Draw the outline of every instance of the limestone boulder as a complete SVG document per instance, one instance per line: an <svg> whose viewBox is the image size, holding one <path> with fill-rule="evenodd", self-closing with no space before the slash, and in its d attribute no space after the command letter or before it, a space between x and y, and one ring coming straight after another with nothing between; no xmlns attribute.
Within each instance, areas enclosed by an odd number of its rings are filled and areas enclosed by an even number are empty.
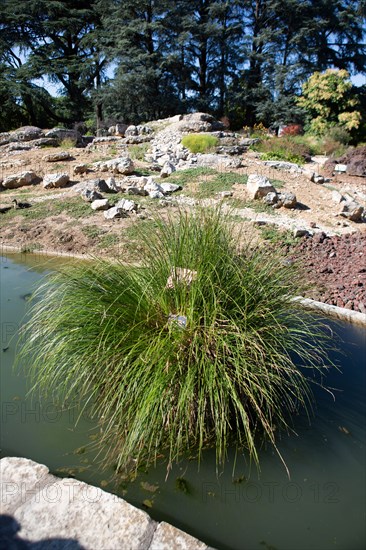
<svg viewBox="0 0 366 550"><path fill-rule="evenodd" d="M30 141L34 140L43 136L43 132L41 128L34 126L26 126L19 128L13 132L13 134L19 142L20 141Z"/></svg>
<svg viewBox="0 0 366 550"><path fill-rule="evenodd" d="M346 202L342 203L342 208L340 214L340 216L344 217L351 221L355 222L359 222L363 220L364 209L365 208L356 202L352 201Z"/></svg>
<svg viewBox="0 0 366 550"><path fill-rule="evenodd" d="M15 189L21 187L38 183L42 180L38 177L35 172L31 171L26 171L8 176L2 181L2 186L6 189Z"/></svg>
<svg viewBox="0 0 366 550"><path fill-rule="evenodd" d="M160 177L163 178L165 178L172 174L172 173L176 171L176 169L175 165L171 162L166 162L163 167L160 173Z"/></svg>
<svg viewBox="0 0 366 550"><path fill-rule="evenodd" d="M131 200L127 199L122 199L116 203L115 207L125 212L132 212L137 211L138 207L138 204Z"/></svg>
<svg viewBox="0 0 366 550"><path fill-rule="evenodd" d="M278 196L277 192L268 192L263 198L263 202L268 205L272 206L276 204L278 201Z"/></svg>
<svg viewBox="0 0 366 550"><path fill-rule="evenodd" d="M45 155L42 159L46 162L52 162L65 161L72 160L72 157L70 153L66 151L58 151L53 153Z"/></svg>
<svg viewBox="0 0 366 550"><path fill-rule="evenodd" d="M103 196L97 191L94 189L90 189L86 188L81 191L80 195L82 199L86 202L90 202L91 203L98 200L102 200Z"/></svg>
<svg viewBox="0 0 366 550"><path fill-rule="evenodd" d="M101 211L108 210L110 206L109 200L107 199L97 199L91 202L91 208L96 211Z"/></svg>
<svg viewBox="0 0 366 550"><path fill-rule="evenodd" d="M82 137L80 133L78 131L65 128L61 127L55 127L45 133L45 137L49 138L53 138L57 139L59 143L62 141L67 139L73 141L77 143L82 141Z"/></svg>
<svg viewBox="0 0 366 550"><path fill-rule="evenodd" d="M66 173L54 173L50 174L46 174L44 177L43 182L43 187L46 189L57 188L61 188L66 186L70 180L69 175Z"/></svg>
<svg viewBox="0 0 366 550"><path fill-rule="evenodd" d="M111 172L115 174L125 174L123 175L131 174L134 170L134 164L131 158L127 157L119 157L119 158L108 160L110 161L101 161L93 164L96 166L102 171Z"/></svg>
<svg viewBox="0 0 366 550"><path fill-rule="evenodd" d="M170 194L182 189L183 188L179 185L171 183L165 182L160 184L159 185L160 189L166 196L166 194Z"/></svg>
<svg viewBox="0 0 366 550"><path fill-rule="evenodd" d="M73 174L75 175L79 175L84 174L88 172L89 168L87 164L78 164L73 167Z"/></svg>
<svg viewBox="0 0 366 550"><path fill-rule="evenodd" d="M251 199L259 199L265 197L269 193L276 193L275 189L269 180L269 179L264 176L259 175L255 174L251 174L248 178L247 185L247 190L248 194Z"/></svg>
<svg viewBox="0 0 366 550"><path fill-rule="evenodd" d="M105 211L104 214L105 219L110 220L118 218L127 217L128 215L126 211L125 211L121 208L115 206Z"/></svg>
<svg viewBox="0 0 366 550"><path fill-rule="evenodd" d="M144 189L151 198L160 199L164 198L164 193L163 189L161 185L152 180L150 177L148 182L144 187Z"/></svg>
<svg viewBox="0 0 366 550"><path fill-rule="evenodd" d="M297 203L297 199L295 194L290 192L284 192L278 194L278 204L279 204L285 208L291 209L296 207Z"/></svg>

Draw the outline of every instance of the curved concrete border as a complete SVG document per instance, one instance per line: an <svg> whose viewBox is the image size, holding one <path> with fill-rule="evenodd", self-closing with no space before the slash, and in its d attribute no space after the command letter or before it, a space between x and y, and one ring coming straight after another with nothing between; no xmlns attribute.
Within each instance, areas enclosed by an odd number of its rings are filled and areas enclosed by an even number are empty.
<svg viewBox="0 0 366 550"><path fill-rule="evenodd" d="M304 308L313 310L326 315L330 317L337 318L354 324L358 324L366 326L366 314L352 310L347 309L306 298L299 296L294 299L294 301L299 302Z"/></svg>
<svg viewBox="0 0 366 550"><path fill-rule="evenodd" d="M85 550L210 550L206 544L167 523L153 521L147 513L133 506L115 495L75 479L58 478L50 474L47 467L25 458L5 457L0 462L0 548L32 548L39 547L44 548Z"/></svg>

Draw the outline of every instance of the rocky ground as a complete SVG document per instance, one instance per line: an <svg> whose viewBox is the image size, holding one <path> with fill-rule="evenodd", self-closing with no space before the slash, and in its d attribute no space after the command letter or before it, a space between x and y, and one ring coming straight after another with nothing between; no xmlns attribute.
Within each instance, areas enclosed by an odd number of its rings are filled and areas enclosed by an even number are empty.
<svg viewBox="0 0 366 550"><path fill-rule="evenodd" d="M324 164L326 159L319 156L302 168L284 163L261 161L256 153L247 149L251 141L226 131L208 115L191 115L153 123L143 127L113 128L110 135L81 143L81 136L34 131L30 140L21 133L8 135L0 134L0 242L2 246L30 252L38 250L81 255L96 254L133 261L140 245L137 230L139 224L148 224L154 231L154 216L172 214L179 207L189 208L198 203L209 204L223 202L236 222L244 225L246 232L274 247L285 243L288 258L302 263L310 281L315 283L316 289L310 296L326 302L366 313L366 227L364 209L366 205L366 179L363 173L362 154L356 155L357 166L350 175L342 166L338 172L336 162ZM191 131L209 132L218 137L219 143L215 153L204 155L191 155L181 144L182 135ZM256 182L263 180L267 186L255 191L251 184L246 185L248 177ZM10 177L30 172L30 180L20 182ZM32 205L28 208L14 208L13 199ZM272 186L271 200L262 198L268 185Z"/></svg>

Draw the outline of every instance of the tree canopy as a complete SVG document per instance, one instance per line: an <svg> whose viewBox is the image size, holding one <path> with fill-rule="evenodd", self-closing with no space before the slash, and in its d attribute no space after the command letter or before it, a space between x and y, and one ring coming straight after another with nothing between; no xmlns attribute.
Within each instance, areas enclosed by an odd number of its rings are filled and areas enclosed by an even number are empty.
<svg viewBox="0 0 366 550"><path fill-rule="evenodd" d="M267 125L299 121L303 114L295 97L301 94L301 85L315 72L321 73L330 68L348 71L350 75L364 73L366 64L365 31L365 0L178 0L174 2L159 0L0 0L0 99L2 103L0 129L5 130L26 123L42 125L60 122L69 125L95 117L100 125L103 119L112 119L134 123L194 110L208 111L218 117L228 116L234 126L262 122ZM58 95L52 98L43 84L48 81L57 88Z"/></svg>

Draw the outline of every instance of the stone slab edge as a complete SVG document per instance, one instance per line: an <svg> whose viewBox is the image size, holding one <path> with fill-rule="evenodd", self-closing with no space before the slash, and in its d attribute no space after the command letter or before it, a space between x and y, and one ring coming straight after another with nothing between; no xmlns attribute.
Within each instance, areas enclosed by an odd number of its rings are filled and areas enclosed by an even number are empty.
<svg viewBox="0 0 366 550"><path fill-rule="evenodd" d="M115 550L210 550L206 544L166 522L157 523L150 518L147 513L133 506L117 496L77 480L65 478L58 478L50 474L46 466L25 458L5 457L0 460L0 543L12 548L16 540L26 547L46 543L57 549L68 547L89 550L98 550L102 549Z"/></svg>
<svg viewBox="0 0 366 550"><path fill-rule="evenodd" d="M294 301L299 302L304 308L313 310L331 317L335 318L355 324L366 326L366 314L352 310L347 309L317 301L312 299L306 298L300 296L295 298L294 297Z"/></svg>

